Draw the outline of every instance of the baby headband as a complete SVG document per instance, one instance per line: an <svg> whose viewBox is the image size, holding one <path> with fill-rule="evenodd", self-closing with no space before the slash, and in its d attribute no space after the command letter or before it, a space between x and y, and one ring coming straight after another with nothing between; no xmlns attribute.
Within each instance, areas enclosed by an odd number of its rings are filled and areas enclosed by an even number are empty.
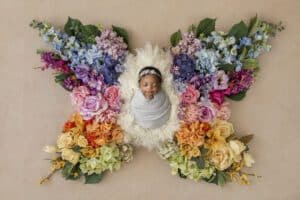
<svg viewBox="0 0 300 200"><path fill-rule="evenodd" d="M151 74L153 75L156 75L160 80L161 81L162 76L160 71L156 68L151 66L147 66L140 70L139 75L139 81L143 76Z"/></svg>

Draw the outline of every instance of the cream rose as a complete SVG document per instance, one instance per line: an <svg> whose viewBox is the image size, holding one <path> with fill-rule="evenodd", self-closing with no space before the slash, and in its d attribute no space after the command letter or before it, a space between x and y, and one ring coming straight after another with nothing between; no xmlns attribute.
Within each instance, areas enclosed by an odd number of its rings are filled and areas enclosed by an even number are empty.
<svg viewBox="0 0 300 200"><path fill-rule="evenodd" d="M82 135L81 135L77 137L76 144L79 146L84 148L87 147L88 143L87 139Z"/></svg>
<svg viewBox="0 0 300 200"><path fill-rule="evenodd" d="M79 160L80 156L80 153L76 152L71 149L64 149L63 148L62 153L61 155L63 160L66 160L70 162L75 165Z"/></svg>
<svg viewBox="0 0 300 200"><path fill-rule="evenodd" d="M219 170L224 170L231 166L233 162L233 153L230 147L225 143L221 144L216 144L212 145L212 146L209 153L209 159L212 164Z"/></svg>
<svg viewBox="0 0 300 200"><path fill-rule="evenodd" d="M250 154L246 152L244 152L243 155L243 160L246 167L251 167L255 162L251 154Z"/></svg>
<svg viewBox="0 0 300 200"><path fill-rule="evenodd" d="M229 145L233 152L233 154L234 158L233 158L235 162L239 162L242 159L241 154L246 148L246 146L241 141L237 140L231 140L230 142L229 140Z"/></svg>
<svg viewBox="0 0 300 200"><path fill-rule="evenodd" d="M60 135L59 136L57 142L58 149L59 148L61 149L66 148L70 148L73 144L74 143L73 140L72 135L69 133L64 133Z"/></svg>
<svg viewBox="0 0 300 200"><path fill-rule="evenodd" d="M233 125L230 123L226 121L222 120L216 120L213 126L215 130L220 132L220 135L226 139L228 137L234 133Z"/></svg>
<svg viewBox="0 0 300 200"><path fill-rule="evenodd" d="M57 150L55 146L51 146L48 145L44 146L43 150L45 151L43 152L50 153L56 153Z"/></svg>

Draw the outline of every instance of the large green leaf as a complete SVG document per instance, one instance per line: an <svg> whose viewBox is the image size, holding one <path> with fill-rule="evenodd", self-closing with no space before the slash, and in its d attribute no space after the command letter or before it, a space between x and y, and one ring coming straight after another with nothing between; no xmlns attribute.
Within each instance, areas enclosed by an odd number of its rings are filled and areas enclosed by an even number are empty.
<svg viewBox="0 0 300 200"><path fill-rule="evenodd" d="M129 44L129 37L127 31L123 28L115 26L112 26L113 30L114 31L116 32L118 36L122 37L124 41L128 46Z"/></svg>
<svg viewBox="0 0 300 200"><path fill-rule="evenodd" d="M95 39L97 35L98 37L101 33L100 31L96 26L92 25L83 25L85 26L81 26L81 29L79 34L78 32L78 36L77 36L79 40L86 43L90 43L91 44L96 42Z"/></svg>
<svg viewBox="0 0 300 200"><path fill-rule="evenodd" d="M248 29L246 24L242 21L234 25L233 26L230 30L228 34L229 36L233 36L238 40L242 37L247 36L248 32Z"/></svg>
<svg viewBox="0 0 300 200"><path fill-rule="evenodd" d="M178 30L178 31L172 34L170 40L171 44L173 47L177 45L182 38L182 35L180 30Z"/></svg>
<svg viewBox="0 0 300 200"><path fill-rule="evenodd" d="M80 32L82 24L78 19L74 19L70 17L68 17L68 20L64 27L64 31L69 35L71 35L75 36Z"/></svg>
<svg viewBox="0 0 300 200"><path fill-rule="evenodd" d="M200 169L204 169L205 167L205 160L203 156L201 156L191 159L196 162L198 168Z"/></svg>
<svg viewBox="0 0 300 200"><path fill-rule="evenodd" d="M202 34L205 36L210 34L211 32L215 30L215 25L216 19L208 18L204 18L206 19L201 20L198 25L196 33L197 38L198 37Z"/></svg>
<svg viewBox="0 0 300 200"><path fill-rule="evenodd" d="M90 175L85 174L85 184L92 184L99 183L102 179L102 174L103 173L99 174L94 173Z"/></svg>
<svg viewBox="0 0 300 200"><path fill-rule="evenodd" d="M239 93L234 95L227 96L228 98L235 101L239 101L243 99L246 95L247 91L243 91Z"/></svg>

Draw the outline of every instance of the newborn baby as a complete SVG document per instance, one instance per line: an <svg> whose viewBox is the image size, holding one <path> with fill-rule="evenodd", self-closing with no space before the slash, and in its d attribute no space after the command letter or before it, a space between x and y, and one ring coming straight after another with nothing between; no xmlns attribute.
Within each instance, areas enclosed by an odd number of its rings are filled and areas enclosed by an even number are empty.
<svg viewBox="0 0 300 200"><path fill-rule="evenodd" d="M161 88L162 76L159 70L153 67L149 66L142 69L139 73L139 77L138 82L139 86L139 90L135 92L135 93L131 102L131 111L134 115L135 121L137 124L144 128L148 128L152 129L160 127L168 121L170 115L171 105L168 97L165 92Z"/></svg>

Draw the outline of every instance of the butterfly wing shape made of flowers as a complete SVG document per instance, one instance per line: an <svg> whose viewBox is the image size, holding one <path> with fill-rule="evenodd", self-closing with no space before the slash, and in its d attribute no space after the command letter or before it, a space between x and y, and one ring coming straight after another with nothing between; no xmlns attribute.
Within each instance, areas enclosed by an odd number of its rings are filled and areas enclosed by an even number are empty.
<svg viewBox="0 0 300 200"><path fill-rule="evenodd" d="M33 28L37 29L45 41L52 46L53 51L39 51L43 63L42 70L51 69L56 72L55 81L70 93L71 102L74 107L75 112L65 124L55 146L46 146L45 151L50 152L56 152L58 156L51 161L51 173L41 181L47 181L55 171L62 170L62 175L67 179L77 179L84 175L86 183L96 183L100 181L105 171L113 171L119 169L123 163L132 160L133 149L132 145L138 145L157 150L160 156L170 164L173 174L177 174L183 178L189 178L197 181L202 180L220 185L233 180L248 184L248 174L241 171L242 167L251 167L254 161L247 145L252 136L237 137L234 133L233 125L229 122L230 114L228 99L237 100L242 100L253 83L259 68L257 57L265 51L269 51L271 47L268 43L269 38L282 29L281 23L276 25L262 21L255 17L247 25L242 21L232 27L228 33L215 30L215 19L205 18L197 26L193 25L185 32L178 31L170 36L171 48L162 48L147 43L144 48L137 49L131 53L128 47L128 35L125 29L114 26L107 28L91 25L84 25L78 20L69 18L62 31L48 24L34 20L31 24ZM166 93L171 103L171 110L169 120L161 127L154 129L146 129L136 124L133 116L130 111L130 102L135 92L138 88L137 79L139 71L146 66L155 66L162 74L162 88Z"/></svg>

